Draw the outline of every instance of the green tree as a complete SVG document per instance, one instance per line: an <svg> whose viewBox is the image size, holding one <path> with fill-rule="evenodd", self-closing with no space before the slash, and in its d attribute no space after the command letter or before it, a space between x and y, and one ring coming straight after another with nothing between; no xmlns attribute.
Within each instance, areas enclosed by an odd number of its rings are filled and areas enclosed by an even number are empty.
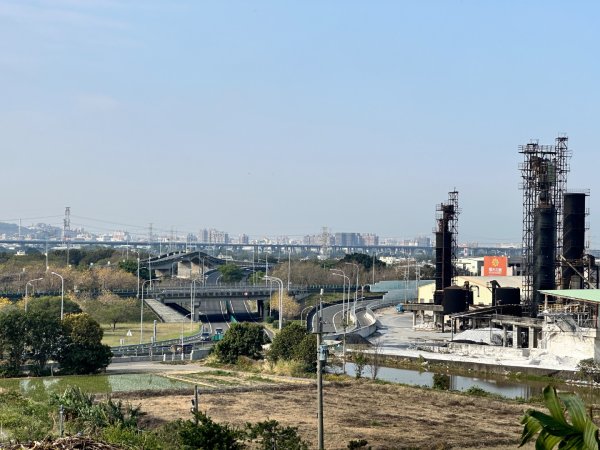
<svg viewBox="0 0 600 450"><path fill-rule="evenodd" d="M32 372L38 376L43 374L48 360L54 358L59 354L61 347L67 344L62 325L59 318L49 314L39 311L35 311L26 313L25 321L26 329L24 338L32 363Z"/></svg>
<svg viewBox="0 0 600 450"><path fill-rule="evenodd" d="M431 280L435 278L435 268L433 265L429 264L424 264L420 269L420 278L424 280Z"/></svg>
<svg viewBox="0 0 600 450"><path fill-rule="evenodd" d="M219 267L218 269L221 274L221 277L224 282L237 282L243 279L244 273L242 269L238 266L232 263L228 263Z"/></svg>
<svg viewBox="0 0 600 450"><path fill-rule="evenodd" d="M104 292L96 298L87 298L81 301L82 306L87 314L91 316L98 322L112 325L114 331L117 323L139 320L139 301L134 298L122 298L109 292Z"/></svg>
<svg viewBox="0 0 600 450"><path fill-rule="evenodd" d="M599 447L598 428L586 413L585 406L580 398L571 394L565 394L557 395L555 388L548 385L543 391L544 402L550 413L549 415L533 409L526 410L521 422L524 426L521 439L520 447L537 437L536 442L536 449L543 449L550 450L556 447L563 449L597 450ZM566 420L565 411L568 413L571 423Z"/></svg>
<svg viewBox="0 0 600 450"><path fill-rule="evenodd" d="M137 277L138 265L137 259L135 260L126 260L118 262L118 268L133 275ZM139 273L140 279L147 280L149 279L149 275L148 268L140 266L139 269Z"/></svg>
<svg viewBox="0 0 600 450"><path fill-rule="evenodd" d="M60 318L61 306L61 296L45 296L32 299L28 302L28 312L41 312L48 315ZM82 311L79 305L73 301L65 297L63 303L63 310L65 314L81 313Z"/></svg>
<svg viewBox="0 0 600 450"><path fill-rule="evenodd" d="M245 322L243 323L235 323L228 329L223 338L214 348L214 353L220 361L231 364L235 364L239 356L246 356L255 359L259 359L262 354L262 347L266 342L264 331L262 326L255 324Z"/></svg>
<svg viewBox="0 0 600 450"><path fill-rule="evenodd" d="M386 267L386 265L384 262L377 258L370 255L358 253L354 253L352 254L347 254L341 259L341 263L345 263L347 262L351 263L355 263L362 267L366 270L372 269L374 263L377 269Z"/></svg>
<svg viewBox="0 0 600 450"><path fill-rule="evenodd" d="M295 349L293 356L293 359L303 362L303 370L307 372L316 372L317 366L317 337L313 334L307 334L299 343Z"/></svg>
<svg viewBox="0 0 600 450"><path fill-rule="evenodd" d="M298 345L308 333L304 327L296 323L292 323L282 328L280 332L276 334L272 341L267 357L270 361L275 362L280 359L287 360L293 359Z"/></svg>
<svg viewBox="0 0 600 450"><path fill-rule="evenodd" d="M358 348L352 352L352 357L355 367L355 376L358 380L362 377L365 369L365 367L368 363L368 359L364 348Z"/></svg>
<svg viewBox="0 0 600 450"><path fill-rule="evenodd" d="M25 360L25 339L22 338L26 333L26 316L24 311L17 309L9 309L0 314L0 352L4 357L4 361L1 371L4 376L18 376L21 372L21 368Z"/></svg>
<svg viewBox="0 0 600 450"><path fill-rule="evenodd" d="M62 373L84 374L95 373L105 368L110 362L112 355L110 347L106 346L101 343L103 332L99 324L86 313L67 315L63 321L63 326L69 341L61 350L58 356L58 359Z"/></svg>

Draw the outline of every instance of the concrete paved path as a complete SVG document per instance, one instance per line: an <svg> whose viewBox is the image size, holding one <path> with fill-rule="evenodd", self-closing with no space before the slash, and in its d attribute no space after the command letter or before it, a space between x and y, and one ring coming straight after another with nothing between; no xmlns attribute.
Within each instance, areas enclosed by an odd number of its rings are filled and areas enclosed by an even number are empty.
<svg viewBox="0 0 600 450"><path fill-rule="evenodd" d="M170 323L180 323L186 320L190 320L183 315L171 308L156 300L152 299L144 299L145 303L160 317L163 322Z"/></svg>

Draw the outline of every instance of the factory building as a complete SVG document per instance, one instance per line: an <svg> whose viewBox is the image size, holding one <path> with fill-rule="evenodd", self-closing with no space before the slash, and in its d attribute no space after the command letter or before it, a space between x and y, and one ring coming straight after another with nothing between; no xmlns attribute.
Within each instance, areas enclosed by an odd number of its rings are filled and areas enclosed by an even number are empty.
<svg viewBox="0 0 600 450"><path fill-rule="evenodd" d="M567 136L559 136L553 145L540 145L535 141L518 148L524 159L521 167L523 197L523 256L519 264L510 265L504 256L483 257L483 266L479 260L458 262L456 247L458 206L458 192L451 192L448 202L439 206L435 234L435 282L419 287L417 303L406 305L406 310L413 313L413 324L426 322L442 331L449 328L458 341L449 343L450 348L474 355L493 352L502 353L504 348L526 349L532 357L550 354L556 357L567 357L581 359L594 358L600 362L600 310L599 269L594 256L587 253L585 246L586 191L566 191L569 153ZM457 270L479 274L484 276L461 276Z"/></svg>

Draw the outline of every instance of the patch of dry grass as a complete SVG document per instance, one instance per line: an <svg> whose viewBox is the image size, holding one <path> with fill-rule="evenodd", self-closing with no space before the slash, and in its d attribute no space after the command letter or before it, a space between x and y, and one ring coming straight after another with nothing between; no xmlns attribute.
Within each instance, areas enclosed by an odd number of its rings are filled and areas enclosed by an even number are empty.
<svg viewBox="0 0 600 450"><path fill-rule="evenodd" d="M345 380L326 382L324 397L325 436L327 449L346 449L349 441L355 439L366 439L373 449L408 449L517 448L521 431L520 419L527 406L510 402L462 395L455 393L388 384L383 385L364 380ZM295 384L288 390L281 386L276 390L217 392L201 391L200 408L217 421L242 426L246 423L274 419L284 425L298 427L302 437L311 443L311 448L316 448L317 427L316 412L316 388L313 380L304 380L305 386ZM155 423L189 417L189 398L185 396L142 398L133 401L141 404L142 410L148 413L150 421Z"/></svg>

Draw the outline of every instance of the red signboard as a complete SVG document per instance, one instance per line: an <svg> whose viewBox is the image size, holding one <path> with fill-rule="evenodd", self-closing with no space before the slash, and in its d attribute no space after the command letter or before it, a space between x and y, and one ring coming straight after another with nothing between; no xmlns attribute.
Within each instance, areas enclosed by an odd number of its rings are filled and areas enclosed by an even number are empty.
<svg viewBox="0 0 600 450"><path fill-rule="evenodd" d="M484 256L484 276L507 276L507 256Z"/></svg>

